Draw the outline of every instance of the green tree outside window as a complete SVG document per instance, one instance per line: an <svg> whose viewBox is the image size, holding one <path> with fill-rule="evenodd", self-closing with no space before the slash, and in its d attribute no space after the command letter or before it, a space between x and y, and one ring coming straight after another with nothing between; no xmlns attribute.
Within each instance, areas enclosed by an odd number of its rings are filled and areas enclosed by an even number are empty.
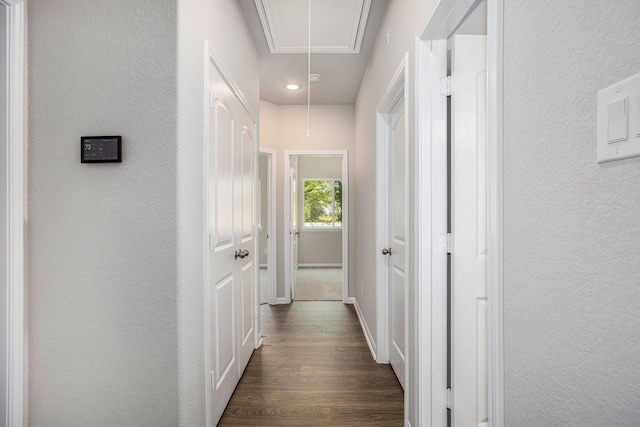
<svg viewBox="0 0 640 427"><path fill-rule="evenodd" d="M304 226L310 228L341 228L342 222L342 182L339 180L304 180Z"/></svg>

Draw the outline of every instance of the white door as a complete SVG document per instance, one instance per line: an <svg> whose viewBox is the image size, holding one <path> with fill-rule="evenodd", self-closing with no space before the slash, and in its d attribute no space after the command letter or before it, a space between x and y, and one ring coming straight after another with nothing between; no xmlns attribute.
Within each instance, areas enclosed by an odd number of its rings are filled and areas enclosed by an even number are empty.
<svg viewBox="0 0 640 427"><path fill-rule="evenodd" d="M254 348L255 276L253 223L254 136L255 125L242 105L233 94L215 67L210 63L209 74L210 106L209 113L207 187L207 219L209 239L207 295L208 300L210 389L212 426L217 424L237 384Z"/></svg>
<svg viewBox="0 0 640 427"><path fill-rule="evenodd" d="M256 312L255 279L257 257L254 251L254 215L253 202L255 198L254 187L255 168L254 155L254 135L255 124L246 110L237 100L236 103L238 110L236 125L237 135L235 139L238 162L238 172L236 197L239 215L236 215L237 231L239 238L238 256L236 260L239 282L238 314L239 342L239 370L240 376L248 362L255 347L254 336L254 317Z"/></svg>
<svg viewBox="0 0 640 427"><path fill-rule="evenodd" d="M290 195L291 223L290 228L291 262L291 270L290 274L291 288L291 299L295 300L295 289L297 277L298 261L298 241L300 234L299 228L298 207L298 157L291 157L290 180Z"/></svg>
<svg viewBox="0 0 640 427"><path fill-rule="evenodd" d="M405 340L405 296L407 287L406 280L407 273L405 252L407 227L406 190L407 181L406 140L404 98L402 95L392 109L389 119L389 195L388 203L389 245L387 249L389 272L388 282L389 308L389 341L390 363L400 383L404 387L406 345Z"/></svg>
<svg viewBox="0 0 640 427"><path fill-rule="evenodd" d="M236 300L238 281L235 254L239 244L234 224L237 214L234 195L237 173L237 160L234 154L235 119L231 106L235 99L216 69L210 65L210 81L211 101L209 113L209 127L208 174L207 178L208 200L207 206L210 249L209 256L209 276L208 280L210 351L210 387L212 419L213 425L217 423L239 379L239 373L236 341L238 333L236 309Z"/></svg>
<svg viewBox="0 0 640 427"><path fill-rule="evenodd" d="M488 424L488 362L487 299L486 266L487 256L487 183L486 107L487 87L486 58L486 36L455 36L452 45L451 152L451 205L453 246L452 251L451 303L452 375L452 422L454 427L483 426Z"/></svg>

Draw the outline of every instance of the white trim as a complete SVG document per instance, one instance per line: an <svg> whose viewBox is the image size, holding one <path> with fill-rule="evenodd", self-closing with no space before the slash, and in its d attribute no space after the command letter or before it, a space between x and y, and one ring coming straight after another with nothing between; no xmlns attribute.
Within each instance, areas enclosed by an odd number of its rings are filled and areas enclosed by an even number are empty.
<svg viewBox="0 0 640 427"><path fill-rule="evenodd" d="M419 33L422 40L448 39L463 21L469 12L478 2L478 0L438 0L433 6L421 33Z"/></svg>
<svg viewBox="0 0 640 427"><path fill-rule="evenodd" d="M204 334L204 342L205 360L204 373L205 377L206 421L206 426L210 426L212 422L211 391L211 369L210 310L210 295L208 283L210 275L209 268L209 251L210 243L208 215L209 193L208 181L209 171L209 132L210 122L209 118L210 98L210 75L211 53L208 40L204 41L204 50L203 113L203 156L202 160L203 174L203 231L204 229L202 245L203 269L203 284Z"/></svg>
<svg viewBox="0 0 640 427"><path fill-rule="evenodd" d="M291 301L287 301L287 299L283 297L278 297L273 304L275 305L284 304L290 304Z"/></svg>
<svg viewBox="0 0 640 427"><path fill-rule="evenodd" d="M7 413L6 426L19 427L23 425L26 399L24 387L25 363L24 297L24 222L25 218L24 203L24 144L26 131L25 102L26 56L26 6L24 2L13 0L1 0L7 12L7 30L8 64L7 68L8 112L7 118L8 166L7 174L8 194L7 221L8 232L7 236L8 244L7 264L8 270L7 281L8 291L7 382Z"/></svg>
<svg viewBox="0 0 640 427"><path fill-rule="evenodd" d="M348 297L346 302L344 303L346 304L350 304L352 305L356 303L356 298L354 297Z"/></svg>
<svg viewBox="0 0 640 427"><path fill-rule="evenodd" d="M276 215L277 211L276 192L277 172L276 168L277 160L276 150L267 148L259 148L259 154L263 154L267 155L268 163L268 189L269 193L268 198L268 205L269 237L267 247L268 254L267 257L268 279L269 283L268 288L269 293L268 298L269 304L275 304L277 299L277 261L276 257L277 253L277 220Z"/></svg>
<svg viewBox="0 0 640 427"><path fill-rule="evenodd" d="M342 299L343 303L347 303L348 299L348 276L349 278L348 266L349 204L349 193L348 154L348 150L286 150L284 153L284 166L283 170L284 190L284 225L283 229L284 247L284 290L285 294L284 299L287 303L291 303L291 251L289 233L290 233L291 213L291 194L289 174L291 165L291 157L295 156L302 157L338 157L342 158L342 175L343 197L342 206L343 210L342 215L342 264L343 286Z"/></svg>
<svg viewBox="0 0 640 427"><path fill-rule="evenodd" d="M367 343L370 351L374 360L378 361L376 353L376 344L372 334L367 324L358 302L356 298L352 297L349 302L353 304L359 321Z"/></svg>
<svg viewBox="0 0 640 427"><path fill-rule="evenodd" d="M298 266L300 268L342 268L343 265L340 263L299 263Z"/></svg>
<svg viewBox="0 0 640 427"><path fill-rule="evenodd" d="M221 64L213 53L214 52L209 51L210 60L234 95L239 101L247 111L253 123L258 123L258 115L255 113L246 100L246 99L239 87L231 80Z"/></svg>
<svg viewBox="0 0 640 427"><path fill-rule="evenodd" d="M503 232L503 108L503 38L504 31L503 16L503 0L488 0L488 147L488 273L489 319L489 418L491 427L504 427L504 359L503 322L503 251L504 247Z"/></svg>
<svg viewBox="0 0 640 427"><path fill-rule="evenodd" d="M418 170L418 239L417 251L421 261L418 265L418 291L431 288L431 295L425 292L418 295L420 307L416 321L416 336L425 341L418 342L420 358L418 362L418 397L421 402L430 401L431 405L420 405L417 425L446 426L446 410L443 397L446 386L446 342L446 308L446 255L443 255L446 242L446 143L446 100L439 98L439 78L446 74L446 41L476 4L475 0L439 0L434 6L419 38L417 83L418 93L418 117L422 117L418 124L418 154L415 159L422 166ZM503 298L502 180L502 74L503 0L487 0L488 20L488 144L488 190L489 204L488 245L490 257L488 269L488 286L490 302L489 350L489 425L499 427L504 426L503 340ZM430 311L430 315L419 316Z"/></svg>

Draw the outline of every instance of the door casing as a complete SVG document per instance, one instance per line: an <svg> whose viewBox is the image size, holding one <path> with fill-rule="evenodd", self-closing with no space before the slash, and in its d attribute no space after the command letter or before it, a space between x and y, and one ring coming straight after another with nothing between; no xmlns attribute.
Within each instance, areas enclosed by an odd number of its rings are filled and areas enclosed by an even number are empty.
<svg viewBox="0 0 640 427"><path fill-rule="evenodd" d="M349 256L348 252L349 220L349 187L348 164L348 150L306 150L298 151L286 150L284 154L283 182L284 186L284 232L283 236L284 248L284 278L285 282L283 303L287 304L291 303L291 248L289 236L291 220L291 191L289 177L289 170L292 157L338 157L342 159L342 186L343 190L342 213L342 300L345 304L354 302L348 295L348 285L349 269L348 262Z"/></svg>
<svg viewBox="0 0 640 427"><path fill-rule="evenodd" d="M446 288L447 284L446 244L447 222L447 157L446 148L447 110L446 99L440 95L441 77L446 76L446 47L446 41L476 4L476 0L440 0L434 6L417 40L417 68L416 77L417 99L417 143L415 160L417 213L416 234L417 292L414 304L419 308L411 321L416 332L415 338L418 349L416 394L410 403L416 407L419 426L446 427L446 404L447 334ZM503 0L487 0L488 102L487 114L488 174L488 271L487 278L489 313L489 423L493 427L504 427L503 324L503 217L502 147L503 33Z"/></svg>
<svg viewBox="0 0 640 427"><path fill-rule="evenodd" d="M3 149L7 163L2 175L2 184L6 190L6 195L0 203L4 213L2 226L6 231L6 241L2 242L6 249L2 262L7 267L0 281L0 289L7 298L5 302L6 312L6 337L0 350L4 352L5 366L0 367L6 374L6 396L0 404L7 410L0 422L0 426L18 427L23 425L23 414L26 401L24 386L25 363L24 308L24 224L25 220L24 199L24 173L25 169L24 144L26 128L25 99L26 61L26 2L19 0L0 0L0 5L6 13L6 32L7 42L3 48L3 54L7 60L7 66L2 76L3 83L8 91L3 111L3 119L6 124L6 130L3 136Z"/></svg>

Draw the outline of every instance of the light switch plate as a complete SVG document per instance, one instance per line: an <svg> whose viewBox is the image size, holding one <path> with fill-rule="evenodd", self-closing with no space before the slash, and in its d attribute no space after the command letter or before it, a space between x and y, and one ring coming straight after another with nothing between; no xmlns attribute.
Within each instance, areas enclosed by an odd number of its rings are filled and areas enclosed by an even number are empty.
<svg viewBox="0 0 640 427"><path fill-rule="evenodd" d="M640 155L640 73L639 73L597 92L597 162L601 163L624 159Z"/></svg>

